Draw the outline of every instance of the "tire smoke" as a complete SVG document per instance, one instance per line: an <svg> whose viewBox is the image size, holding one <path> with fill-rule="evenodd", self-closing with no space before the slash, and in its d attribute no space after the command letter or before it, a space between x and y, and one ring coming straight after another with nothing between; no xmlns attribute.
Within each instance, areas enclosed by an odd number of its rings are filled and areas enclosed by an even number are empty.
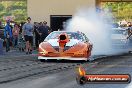
<svg viewBox="0 0 132 88"><path fill-rule="evenodd" d="M111 12L110 14L107 10L107 12L102 12L104 11L99 12L99 13L95 11L96 10L89 8L91 9L84 8L86 9L81 9L72 17L73 18L67 21L66 31L79 31L85 33L86 35L92 43L93 44L93 48L92 55L107 55L115 53L115 49L114 51L111 46L111 42L110 37L111 33L110 31L112 27L111 23L112 21L112 17Z"/></svg>

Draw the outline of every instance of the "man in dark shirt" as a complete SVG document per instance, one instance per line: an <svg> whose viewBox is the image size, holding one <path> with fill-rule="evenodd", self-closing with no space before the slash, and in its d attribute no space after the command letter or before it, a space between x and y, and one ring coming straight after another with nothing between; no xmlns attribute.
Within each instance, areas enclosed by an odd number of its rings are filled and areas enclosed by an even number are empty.
<svg viewBox="0 0 132 88"><path fill-rule="evenodd" d="M35 42L36 48L38 48L40 41L40 37L38 29L39 28L39 24L36 22L34 22L34 28L35 38Z"/></svg>
<svg viewBox="0 0 132 88"><path fill-rule="evenodd" d="M50 28L51 27L47 26L47 22L45 20L42 24L41 22L41 25L38 30L39 30L39 32L41 41L42 43L47 36L48 36Z"/></svg>

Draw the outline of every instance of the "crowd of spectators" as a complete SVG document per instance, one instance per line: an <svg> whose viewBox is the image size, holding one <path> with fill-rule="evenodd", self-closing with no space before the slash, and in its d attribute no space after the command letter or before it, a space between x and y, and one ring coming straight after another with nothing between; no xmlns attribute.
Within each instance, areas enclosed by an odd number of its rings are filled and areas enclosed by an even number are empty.
<svg viewBox="0 0 132 88"><path fill-rule="evenodd" d="M34 45L35 49L38 49L39 44L44 41L44 40L52 30L51 29L47 24L47 22L46 21L40 22L34 22L34 24L32 24L31 19L30 17L27 18L27 22L19 24L15 23L12 27L10 24L10 20L8 20L7 19L6 24L4 28L4 37L6 52L10 51L11 48L10 47L16 48L20 48L18 47L19 45L18 43L21 35L22 40L23 39L25 43L25 49L24 49L27 55L28 54L32 54L33 47Z"/></svg>

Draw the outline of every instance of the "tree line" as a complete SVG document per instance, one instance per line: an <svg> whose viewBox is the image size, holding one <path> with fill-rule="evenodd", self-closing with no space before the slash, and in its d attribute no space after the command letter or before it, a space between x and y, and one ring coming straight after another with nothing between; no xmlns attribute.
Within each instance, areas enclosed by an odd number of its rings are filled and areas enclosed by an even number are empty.
<svg viewBox="0 0 132 88"><path fill-rule="evenodd" d="M112 13L116 21L126 20L127 21L132 21L132 2L103 2L101 3L102 9L108 8L108 10L109 8Z"/></svg>
<svg viewBox="0 0 132 88"><path fill-rule="evenodd" d="M25 21L25 20L27 17L27 1L25 0L21 1L1 1L0 4L0 21L3 21L1 22L6 21L2 18L4 17L9 16L14 16L15 17L14 21L16 22L20 22Z"/></svg>

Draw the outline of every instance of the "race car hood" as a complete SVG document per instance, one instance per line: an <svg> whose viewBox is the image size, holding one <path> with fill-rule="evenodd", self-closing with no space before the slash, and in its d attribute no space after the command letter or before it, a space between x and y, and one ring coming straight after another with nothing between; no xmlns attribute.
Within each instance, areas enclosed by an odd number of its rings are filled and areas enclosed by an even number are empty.
<svg viewBox="0 0 132 88"><path fill-rule="evenodd" d="M66 43L65 47L66 46L73 46L80 42L79 40L75 39L70 39L70 41ZM56 47L54 46L59 46L59 44L58 39L51 39L47 41L51 46Z"/></svg>

